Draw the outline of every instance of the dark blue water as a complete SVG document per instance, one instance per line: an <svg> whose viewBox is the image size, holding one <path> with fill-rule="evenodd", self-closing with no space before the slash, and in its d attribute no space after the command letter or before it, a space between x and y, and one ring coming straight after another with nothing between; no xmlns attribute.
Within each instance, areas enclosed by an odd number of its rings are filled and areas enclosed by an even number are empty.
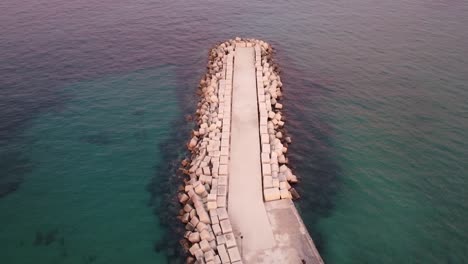
<svg viewBox="0 0 468 264"><path fill-rule="evenodd" d="M7 263L163 263L176 260L180 254L175 233L180 229L174 217L178 210L174 201L178 179L175 172L192 125L184 120L196 107L195 88L204 70L208 49L217 42L236 36L253 37L269 41L277 50L276 58L282 70L288 133L294 138L289 155L301 182L298 187L303 197L298 207L326 263L468 263L468 145L468 1L418 1L400 0L389 2L363 0L341 1L236 1L108 1L81 0L70 2L48 0L22 1L3 0L0 5L0 177L0 261Z"/></svg>

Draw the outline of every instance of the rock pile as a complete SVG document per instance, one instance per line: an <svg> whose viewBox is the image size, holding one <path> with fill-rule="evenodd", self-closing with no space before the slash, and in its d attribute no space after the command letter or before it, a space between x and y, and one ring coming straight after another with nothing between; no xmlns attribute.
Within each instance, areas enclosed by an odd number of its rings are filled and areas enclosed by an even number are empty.
<svg viewBox="0 0 468 264"><path fill-rule="evenodd" d="M231 118L233 63L236 47L254 47L256 55L256 67L261 147L261 154L264 197L265 201L294 198L298 193L288 184L298 182L296 177L287 166L288 161L285 155L291 139L286 137L283 129L284 119L280 109L284 108L280 102L282 85L276 65L272 61L273 50L269 44L261 40L236 38L222 43L211 49L206 73L199 83L198 92L200 98L196 112L196 119L197 127L192 133L192 137L186 145L192 156L182 161L182 170L187 176L184 181L185 185L178 195L178 199L182 206L178 217L185 226L186 230L184 237L180 242L189 254L186 263L241 263L241 257L227 212L228 182Z"/></svg>
<svg viewBox="0 0 468 264"><path fill-rule="evenodd" d="M228 184L228 171L230 140L233 61L236 40L229 40L218 45L210 50L207 72L200 82L198 93L200 97L196 114L197 129L193 131L192 136L186 147L191 151L191 158L182 161L182 169L188 176L185 182L184 190L179 193L178 198L183 207L180 211L179 218L185 225L187 230L181 243L190 254L187 259L187 263L240 263L241 259L239 251L227 212Z"/></svg>
<svg viewBox="0 0 468 264"><path fill-rule="evenodd" d="M287 146L291 143L291 139L285 135L284 126L284 117L282 113L283 106L280 102L282 95L282 83L278 72L278 68L272 59L273 51L271 47L268 43L261 41L255 41L255 62L257 82L259 117L259 126L261 146L261 153L264 201L269 201L283 199L299 198L297 191L291 187L290 183L297 183L297 178L288 167L288 159L286 158Z"/></svg>

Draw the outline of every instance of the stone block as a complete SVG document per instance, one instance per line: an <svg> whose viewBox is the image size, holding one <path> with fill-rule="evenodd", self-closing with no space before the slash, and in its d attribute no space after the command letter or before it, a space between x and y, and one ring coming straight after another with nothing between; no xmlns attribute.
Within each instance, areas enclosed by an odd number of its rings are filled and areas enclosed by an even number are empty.
<svg viewBox="0 0 468 264"><path fill-rule="evenodd" d="M185 229L189 231L194 231L195 230L195 226L194 226L189 222L185 225Z"/></svg>
<svg viewBox="0 0 468 264"><path fill-rule="evenodd" d="M204 206L199 206L201 207L197 207L196 210L198 217L200 221L206 224L210 224L210 219L208 214L203 207Z"/></svg>
<svg viewBox="0 0 468 264"><path fill-rule="evenodd" d="M187 223L189 222L190 217L189 213L185 213L182 217L181 219L182 223L186 224Z"/></svg>
<svg viewBox="0 0 468 264"><path fill-rule="evenodd" d="M210 217L212 225L213 224L219 224L219 220L217 215L213 215L211 216Z"/></svg>
<svg viewBox="0 0 468 264"><path fill-rule="evenodd" d="M208 241L206 240L201 240L201 242L199 244L200 248L203 252L207 252L211 250L211 247Z"/></svg>
<svg viewBox="0 0 468 264"><path fill-rule="evenodd" d="M221 141L221 147L229 147L229 140L225 139Z"/></svg>
<svg viewBox="0 0 468 264"><path fill-rule="evenodd" d="M269 164L270 164L270 157L269 153L261 153L261 159L262 163Z"/></svg>
<svg viewBox="0 0 468 264"><path fill-rule="evenodd" d="M231 248L236 246L236 242L235 237L233 233L228 233L224 235L226 239L226 246L227 248Z"/></svg>
<svg viewBox="0 0 468 264"><path fill-rule="evenodd" d="M263 194L264 192L264 197L265 201L270 201L277 200L281 198L279 189L277 188L271 188L269 189L264 189Z"/></svg>
<svg viewBox="0 0 468 264"><path fill-rule="evenodd" d="M219 165L219 169L218 173L220 176L224 176L228 175L228 166L224 164L220 164L222 165Z"/></svg>
<svg viewBox="0 0 468 264"><path fill-rule="evenodd" d="M262 164L262 170L263 176L271 176L271 165L269 164Z"/></svg>
<svg viewBox="0 0 468 264"><path fill-rule="evenodd" d="M227 156L220 156L220 164L225 165L227 165L229 160L229 157Z"/></svg>
<svg viewBox="0 0 468 264"><path fill-rule="evenodd" d="M216 241L218 245L222 245L226 243L226 239L224 235L222 233L221 235L219 235L216 237Z"/></svg>
<svg viewBox="0 0 468 264"><path fill-rule="evenodd" d="M214 263L217 264L222 264L222 263L221 259L219 255L215 255L214 259Z"/></svg>
<svg viewBox="0 0 468 264"><path fill-rule="evenodd" d="M226 176L219 176L218 181L218 187L224 185L225 187L228 183L228 177Z"/></svg>
<svg viewBox="0 0 468 264"><path fill-rule="evenodd" d="M232 227L230 222L229 219L225 219L220 221L220 225L223 232L223 234L224 234L232 232Z"/></svg>
<svg viewBox="0 0 468 264"><path fill-rule="evenodd" d="M217 199L217 207L220 208L225 208L227 204L226 196L218 196Z"/></svg>
<svg viewBox="0 0 468 264"><path fill-rule="evenodd" d="M229 156L229 147L221 147L220 157L221 155L228 156Z"/></svg>
<svg viewBox="0 0 468 264"><path fill-rule="evenodd" d="M207 240L207 242L210 238L210 234L208 230L209 229L205 229L201 231L200 232L200 239L203 240Z"/></svg>
<svg viewBox="0 0 468 264"><path fill-rule="evenodd" d="M196 243L200 241L200 233L198 232L193 232L188 236L188 240L192 243Z"/></svg>
<svg viewBox="0 0 468 264"><path fill-rule="evenodd" d="M292 197L290 193L287 189L284 189L280 190L280 193L281 199L291 199Z"/></svg>
<svg viewBox="0 0 468 264"><path fill-rule="evenodd" d="M264 101L265 103L265 97L262 93L262 95L259 95L258 98L259 102L263 103Z"/></svg>
<svg viewBox="0 0 468 264"><path fill-rule="evenodd" d="M280 182L279 185L280 190L287 190L287 183L283 181L284 182Z"/></svg>
<svg viewBox="0 0 468 264"><path fill-rule="evenodd" d="M274 161L276 162L272 162L271 166L271 170L277 172L279 171L279 167L277 163L277 160Z"/></svg>
<svg viewBox="0 0 468 264"><path fill-rule="evenodd" d="M262 153L271 153L271 151L270 144L262 144Z"/></svg>
<svg viewBox="0 0 468 264"><path fill-rule="evenodd" d="M269 142L269 135L265 133L266 134L261 134L261 143L264 144L268 144Z"/></svg>
<svg viewBox="0 0 468 264"><path fill-rule="evenodd" d="M192 217L196 216L196 211L197 210L193 209L189 212L190 218L194 218Z"/></svg>
<svg viewBox="0 0 468 264"><path fill-rule="evenodd" d="M218 181L218 179L213 178L211 184L212 182L211 193L217 193ZM213 191L216 190L216 192Z"/></svg>
<svg viewBox="0 0 468 264"><path fill-rule="evenodd" d="M216 209L218 206L217 201L210 201L208 202L207 203L207 209L209 210Z"/></svg>
<svg viewBox="0 0 468 264"><path fill-rule="evenodd" d="M203 261L204 256L204 252L200 249L196 251L194 257L195 255L195 257L199 262Z"/></svg>
<svg viewBox="0 0 468 264"><path fill-rule="evenodd" d="M267 126L260 126L260 133L263 134L267 134L268 133Z"/></svg>
<svg viewBox="0 0 468 264"><path fill-rule="evenodd" d="M219 224L216 224L212 225L212 227L214 235L218 236L218 235L222 234L222 232L221 228Z"/></svg>
<svg viewBox="0 0 468 264"><path fill-rule="evenodd" d="M212 176L202 175L201 175L199 179L200 180L202 184L207 184L205 183L211 184L212 178Z"/></svg>
<svg viewBox="0 0 468 264"><path fill-rule="evenodd" d="M221 246L217 246L217 248L218 254L220 258L222 263L229 263L230 261L230 259L226 249L225 245L219 245Z"/></svg>
<svg viewBox="0 0 468 264"><path fill-rule="evenodd" d="M265 189L272 188L273 186L273 180L271 176L264 176L263 179L263 188Z"/></svg>
<svg viewBox="0 0 468 264"><path fill-rule="evenodd" d="M275 188L279 188L279 182L280 184L279 179L275 179L274 177L273 182L273 187Z"/></svg>
<svg viewBox="0 0 468 264"><path fill-rule="evenodd" d="M186 204L183 209L184 211L188 213L194 209L190 204Z"/></svg>
<svg viewBox="0 0 468 264"><path fill-rule="evenodd" d="M210 193L207 198L207 201L216 201L217 197L217 194L214 193Z"/></svg>
<svg viewBox="0 0 468 264"><path fill-rule="evenodd" d="M195 252L201 249L200 248L200 247L198 243L195 243L190 247L189 252L193 255L195 255Z"/></svg>
<svg viewBox="0 0 468 264"><path fill-rule="evenodd" d="M199 223L196 227L196 229L198 232L202 232L204 230L208 228L208 225L204 224L206 223L200 222Z"/></svg>
<svg viewBox="0 0 468 264"><path fill-rule="evenodd" d="M286 174L285 173L281 173L281 171L278 175L278 178L280 182L282 182L286 181Z"/></svg>
<svg viewBox="0 0 468 264"><path fill-rule="evenodd" d="M229 257L231 262L241 261L241 259L238 248L236 247L232 247L234 248L229 248L228 251Z"/></svg>
<svg viewBox="0 0 468 264"><path fill-rule="evenodd" d="M207 252L205 252L204 256L205 260L207 263L208 264L210 262L214 263L214 254L212 250L211 250Z"/></svg>
<svg viewBox="0 0 468 264"><path fill-rule="evenodd" d="M227 189L228 189L227 185L220 185L218 188L218 193L216 193L220 196L226 196L227 194Z"/></svg>
<svg viewBox="0 0 468 264"><path fill-rule="evenodd" d="M228 214L226 208L217 208L217 214L220 221L223 220L228 219Z"/></svg>
<svg viewBox="0 0 468 264"><path fill-rule="evenodd" d="M196 217L193 217L190 221L190 222L194 227L198 225L199 221L198 217L194 216Z"/></svg>

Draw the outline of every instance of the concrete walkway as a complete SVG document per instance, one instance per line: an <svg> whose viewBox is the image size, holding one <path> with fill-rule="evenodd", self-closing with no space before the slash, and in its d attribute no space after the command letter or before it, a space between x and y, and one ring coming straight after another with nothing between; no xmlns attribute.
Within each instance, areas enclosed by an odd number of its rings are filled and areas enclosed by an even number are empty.
<svg viewBox="0 0 468 264"><path fill-rule="evenodd" d="M324 264L292 201L288 199L264 202L263 197L260 146L259 116L257 98L255 59L255 48L243 47L236 47L234 63L231 123L231 141L229 179L228 213L242 258L244 264L257 263L301 263Z"/></svg>
<svg viewBox="0 0 468 264"><path fill-rule="evenodd" d="M245 259L261 250L273 247L275 243L273 233L267 215L263 201L262 190L262 180L260 154L259 127L257 102L256 79L254 62L255 58L254 48L237 48L234 63L231 135L230 174L228 208L229 216L238 241L238 245ZM243 235L242 241L238 238Z"/></svg>

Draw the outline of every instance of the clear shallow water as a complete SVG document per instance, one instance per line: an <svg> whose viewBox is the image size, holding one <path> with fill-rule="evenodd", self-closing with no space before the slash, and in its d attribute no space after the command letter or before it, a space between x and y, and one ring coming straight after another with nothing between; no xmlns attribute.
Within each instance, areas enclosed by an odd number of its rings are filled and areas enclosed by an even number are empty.
<svg viewBox="0 0 468 264"><path fill-rule="evenodd" d="M177 240L167 232L177 227L172 218L177 209L172 202L177 180L173 175L190 127L183 118L195 110L195 87L203 71L208 48L216 42L238 35L265 39L275 45L286 89L285 103L288 127L295 143L290 147L290 158L302 181L299 187L303 197L299 204L304 220L327 263L464 263L468 261L468 212L468 152L466 131L468 127L468 4L464 1L405 1L381 2L365 0L324 2L314 1L253 3L202 1L195 5L180 1L101 1L83 0L65 4L61 1L44 0L18 3L8 0L0 3L0 158L0 247L0 260L10 263L130 263L164 263L174 258Z"/></svg>

